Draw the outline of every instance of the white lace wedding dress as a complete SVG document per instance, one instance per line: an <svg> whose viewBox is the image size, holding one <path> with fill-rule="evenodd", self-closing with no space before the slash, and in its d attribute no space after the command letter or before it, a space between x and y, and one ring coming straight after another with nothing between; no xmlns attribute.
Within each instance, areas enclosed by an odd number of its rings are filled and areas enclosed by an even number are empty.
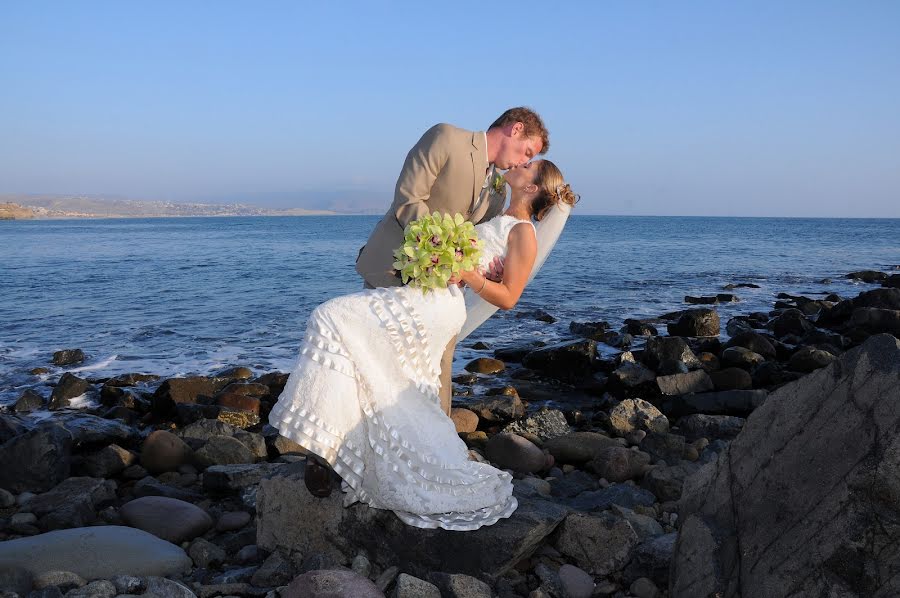
<svg viewBox="0 0 900 598"><path fill-rule="evenodd" d="M419 527L470 531L510 516L517 507L510 475L487 464L470 461L465 443L458 437L453 423L440 408L439 391L440 358L449 340L459 332L467 316L463 293L456 287L425 293L409 286L367 290L335 298L316 307L309 317L304 344L284 390L269 417L269 422L288 438L325 459L342 478L345 506L360 501L376 508L393 510L405 523ZM482 266L506 252L508 233L523 220L503 215L475 227L484 244Z"/></svg>

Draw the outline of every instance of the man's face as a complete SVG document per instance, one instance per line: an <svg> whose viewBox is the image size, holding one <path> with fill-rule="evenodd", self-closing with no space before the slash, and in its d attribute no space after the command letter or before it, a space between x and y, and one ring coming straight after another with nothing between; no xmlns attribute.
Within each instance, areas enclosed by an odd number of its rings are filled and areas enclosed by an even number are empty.
<svg viewBox="0 0 900 598"><path fill-rule="evenodd" d="M526 137L521 123L516 123L517 126L513 126L509 135L503 137L503 142L499 150L494 163L497 168L504 170L525 164L540 152L542 148L542 142L540 137Z"/></svg>

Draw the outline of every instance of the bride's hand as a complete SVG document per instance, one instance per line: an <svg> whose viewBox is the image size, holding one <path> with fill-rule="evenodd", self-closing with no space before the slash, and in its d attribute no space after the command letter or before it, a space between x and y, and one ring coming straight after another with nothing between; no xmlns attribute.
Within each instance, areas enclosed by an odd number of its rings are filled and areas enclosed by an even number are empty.
<svg viewBox="0 0 900 598"><path fill-rule="evenodd" d="M504 267L504 259L498 256L493 259L490 264L487 272L481 271L482 274L489 280L495 282L499 282L503 279Z"/></svg>

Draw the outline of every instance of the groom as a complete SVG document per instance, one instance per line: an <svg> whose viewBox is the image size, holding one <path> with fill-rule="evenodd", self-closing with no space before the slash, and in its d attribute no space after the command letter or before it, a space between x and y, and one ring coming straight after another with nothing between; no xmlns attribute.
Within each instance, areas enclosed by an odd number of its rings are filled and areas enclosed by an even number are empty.
<svg viewBox="0 0 900 598"><path fill-rule="evenodd" d="M393 202L387 213L377 225L357 258L356 268L368 288L402 285L400 277L393 267L393 251L402 245L404 228L410 222L435 211L442 213L461 214L466 220L476 223L488 220L501 213L505 203L505 193L492 193L495 170L505 170L525 163L549 149L548 133L539 115L525 107L508 109L485 131L472 132L447 124L438 124L428 130L408 154L397 182ZM455 337L448 345L441 360L440 395L442 409L449 414L452 395L451 378L453 353L456 342Z"/></svg>

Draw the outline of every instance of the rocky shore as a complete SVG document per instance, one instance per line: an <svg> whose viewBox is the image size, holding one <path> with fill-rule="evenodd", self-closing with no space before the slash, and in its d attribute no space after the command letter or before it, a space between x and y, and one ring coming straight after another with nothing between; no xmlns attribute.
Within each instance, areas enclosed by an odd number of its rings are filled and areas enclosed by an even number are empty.
<svg viewBox="0 0 900 598"><path fill-rule="evenodd" d="M0 220L31 219L35 217L34 211L27 207L24 207L14 203L7 202L5 203L0 203Z"/></svg>
<svg viewBox="0 0 900 598"><path fill-rule="evenodd" d="M391 513L356 505L344 509L338 488L327 499L312 498L303 485L304 450L264 423L288 376L234 367L215 375L164 379L139 373L91 380L66 372L51 386L29 390L0 417L0 597L332 597L673 598L716 596L888 596L900 594L900 481L900 273L864 271L848 274L866 285L856 297L779 295L771 312L745 314L721 323L715 304L739 300L740 283L702 297L685 297L686 309L614 328L605 322L571 322L572 340L555 345L473 346L484 354L454 378L453 420L472 457L512 471L520 507L511 518L471 533L406 527ZM79 349L55 353L53 363L64 367L86 359ZM598 342L620 349L613 358L598 350ZM85 396L100 408L76 409Z"/></svg>

